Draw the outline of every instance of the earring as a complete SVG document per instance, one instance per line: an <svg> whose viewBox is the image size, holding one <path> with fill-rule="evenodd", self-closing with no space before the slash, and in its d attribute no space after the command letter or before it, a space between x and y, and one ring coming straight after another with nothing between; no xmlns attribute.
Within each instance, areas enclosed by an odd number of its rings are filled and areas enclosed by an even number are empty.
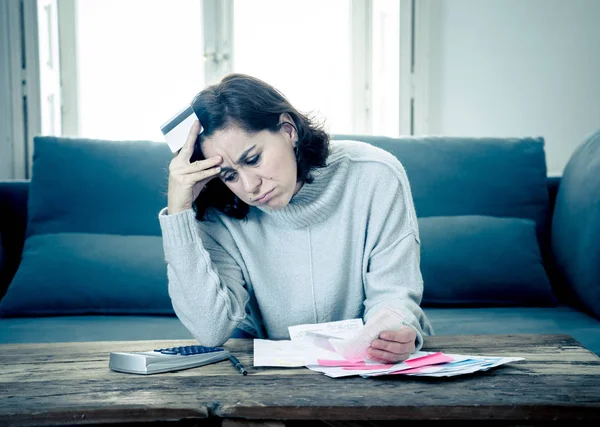
<svg viewBox="0 0 600 427"><path fill-rule="evenodd" d="M297 159L298 155L298 147L297 142L299 141L296 141L294 145L294 148L293 148L295 156L296 156Z"/></svg>

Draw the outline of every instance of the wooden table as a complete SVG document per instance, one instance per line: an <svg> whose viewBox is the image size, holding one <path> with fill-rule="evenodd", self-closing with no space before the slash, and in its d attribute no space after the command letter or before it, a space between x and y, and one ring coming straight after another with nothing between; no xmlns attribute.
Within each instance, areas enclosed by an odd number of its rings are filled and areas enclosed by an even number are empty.
<svg viewBox="0 0 600 427"><path fill-rule="evenodd" d="M273 425L345 425L398 425L420 420L459 420L476 422L494 420L498 423L528 425L557 421L581 421L594 424L600 420L600 359L567 335L482 335L477 336L439 336L426 338L424 350L452 353L510 356L520 356L527 359L472 375L442 379L397 376L368 379L357 377L333 379L306 369L252 368L252 340L231 340L225 345L248 368L249 376L242 376L229 361L178 372L146 376L117 373L108 369L108 359L110 351L139 351L195 343L191 341L154 341L0 345L0 425L42 425L104 423L123 423L145 421L180 421L192 425L246 425L243 420L268 421Z"/></svg>

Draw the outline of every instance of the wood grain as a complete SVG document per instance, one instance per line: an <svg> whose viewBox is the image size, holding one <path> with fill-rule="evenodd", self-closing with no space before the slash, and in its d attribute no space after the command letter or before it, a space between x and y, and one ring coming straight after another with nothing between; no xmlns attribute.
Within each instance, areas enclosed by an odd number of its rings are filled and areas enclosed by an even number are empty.
<svg viewBox="0 0 600 427"><path fill-rule="evenodd" d="M0 345L0 425L43 425L195 420L213 424L222 419L286 422L309 420L351 421L390 420L435 420L576 421L600 421L600 359L567 335L482 335L477 336L438 336L425 338L424 350L452 353L526 357L526 361L516 362L474 375L442 379L394 376L369 379L355 378L332 379L304 368L252 368L252 340L231 340L225 345L247 368L249 375L243 376L227 361L179 372L145 376L116 373L107 368L110 351L139 351L196 343L192 341L154 341Z"/></svg>

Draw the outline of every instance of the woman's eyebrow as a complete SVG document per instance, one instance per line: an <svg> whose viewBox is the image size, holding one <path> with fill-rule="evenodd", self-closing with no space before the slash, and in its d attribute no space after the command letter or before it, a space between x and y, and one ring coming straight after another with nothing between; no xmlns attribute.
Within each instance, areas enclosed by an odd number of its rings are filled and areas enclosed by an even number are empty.
<svg viewBox="0 0 600 427"><path fill-rule="evenodd" d="M239 165L241 163L245 160L248 155L256 146L256 144L247 149L240 155L238 159L235 163ZM226 172L232 170L234 170L230 167L221 167L221 172Z"/></svg>

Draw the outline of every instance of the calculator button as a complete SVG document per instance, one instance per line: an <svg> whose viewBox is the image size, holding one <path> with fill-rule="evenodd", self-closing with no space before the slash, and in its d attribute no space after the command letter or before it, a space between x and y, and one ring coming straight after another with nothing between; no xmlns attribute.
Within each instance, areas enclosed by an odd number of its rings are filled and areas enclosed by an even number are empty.
<svg viewBox="0 0 600 427"><path fill-rule="evenodd" d="M210 347L198 345L194 346L184 346L168 348L158 349L154 350L155 352L159 352L163 354L174 355L178 354L183 356L199 354L203 354L213 352L224 351L224 349L219 347Z"/></svg>

